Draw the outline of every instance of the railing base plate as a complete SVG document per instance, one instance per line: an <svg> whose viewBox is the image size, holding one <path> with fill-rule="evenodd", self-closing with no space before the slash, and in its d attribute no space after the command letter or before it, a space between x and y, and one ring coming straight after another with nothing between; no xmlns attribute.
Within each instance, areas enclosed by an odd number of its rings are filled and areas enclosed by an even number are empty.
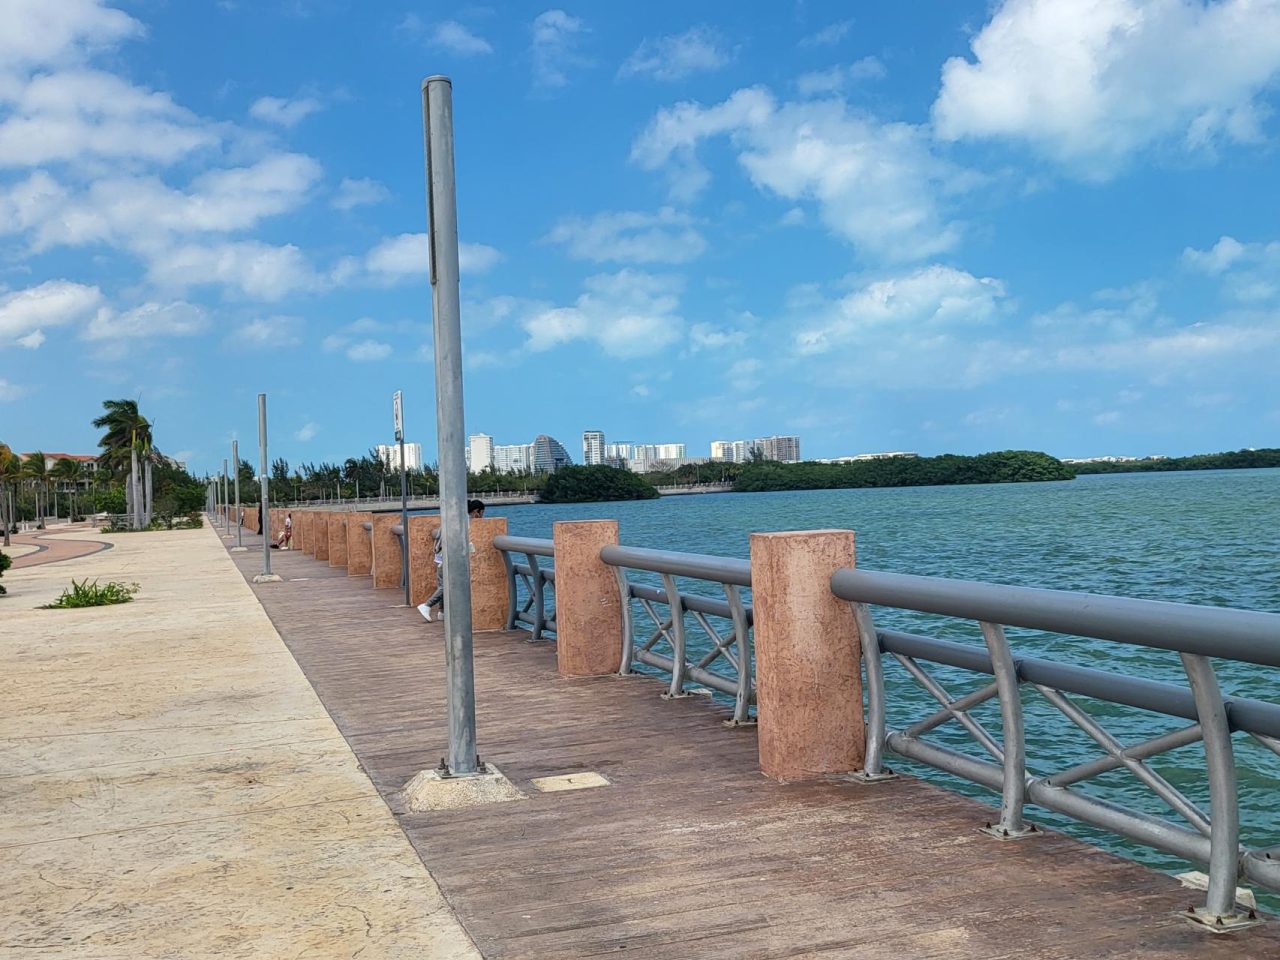
<svg viewBox="0 0 1280 960"><path fill-rule="evenodd" d="M886 767L882 772L876 773L869 773L864 770L855 771L846 775L844 779L863 784L875 784L899 779L899 775Z"/></svg>
<svg viewBox="0 0 1280 960"><path fill-rule="evenodd" d="M1188 922L1206 931L1216 934L1224 934L1235 933L1248 928L1260 925L1264 922L1255 913L1246 914L1214 915L1207 912L1190 909L1176 914Z"/></svg>
<svg viewBox="0 0 1280 960"><path fill-rule="evenodd" d="M996 824L989 823L983 828L979 828L981 832L1001 841L1012 841L1043 836L1043 832L1033 825L1029 825L1017 831L1009 831Z"/></svg>
<svg viewBox="0 0 1280 960"><path fill-rule="evenodd" d="M755 726L759 725L756 717L750 717L745 719L740 719L732 718L722 721L722 725L728 728L733 728Z"/></svg>

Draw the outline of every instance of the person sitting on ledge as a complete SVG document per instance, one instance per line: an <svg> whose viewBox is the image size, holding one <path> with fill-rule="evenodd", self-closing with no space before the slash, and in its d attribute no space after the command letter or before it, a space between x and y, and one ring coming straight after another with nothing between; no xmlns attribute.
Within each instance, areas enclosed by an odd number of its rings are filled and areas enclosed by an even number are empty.
<svg viewBox="0 0 1280 960"><path fill-rule="evenodd" d="M437 587L431 596L416 608L428 623L443 616L444 596L443 557L443 524L433 529L434 558L437 571ZM468 521L483 518L486 506L482 500L472 499L467 503ZM433 619L432 608L441 606L441 612ZM473 543L469 543L469 552L474 553L475 547Z"/></svg>
<svg viewBox="0 0 1280 960"><path fill-rule="evenodd" d="M278 549L290 549L292 533L292 522L291 513L288 513L284 521L283 529L279 537L276 545Z"/></svg>

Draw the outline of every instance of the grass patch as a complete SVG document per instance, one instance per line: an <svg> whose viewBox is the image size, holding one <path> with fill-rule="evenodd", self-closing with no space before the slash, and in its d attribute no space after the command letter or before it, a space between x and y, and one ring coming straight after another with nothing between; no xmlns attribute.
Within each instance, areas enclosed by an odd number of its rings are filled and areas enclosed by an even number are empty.
<svg viewBox="0 0 1280 960"><path fill-rule="evenodd" d="M42 608L54 609L78 608L100 606L131 602L134 596L140 589L140 585L136 582L129 584L113 581L101 586L97 580L91 583L86 579L77 583L73 578L71 588L65 590L60 597Z"/></svg>

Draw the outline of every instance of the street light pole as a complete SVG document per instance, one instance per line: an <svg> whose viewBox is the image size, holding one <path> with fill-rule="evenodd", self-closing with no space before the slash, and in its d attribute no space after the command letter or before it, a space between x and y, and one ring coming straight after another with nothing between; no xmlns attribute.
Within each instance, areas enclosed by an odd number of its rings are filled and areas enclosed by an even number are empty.
<svg viewBox="0 0 1280 960"><path fill-rule="evenodd" d="M237 544L234 549L238 551L244 551L242 539L243 526L241 520L241 507L239 481L238 439L232 439L232 457L234 484L234 497L235 501L234 514Z"/></svg>
<svg viewBox="0 0 1280 960"><path fill-rule="evenodd" d="M449 747L448 768L453 775L478 773L479 763L476 740L471 594L466 502L466 478L459 286L459 261L453 137L451 80L435 75L422 83L426 166L427 207L433 311L440 498L443 531L444 623L446 635L446 652Z"/></svg>
<svg viewBox="0 0 1280 960"><path fill-rule="evenodd" d="M258 396L258 414L260 449L260 470L259 477L260 495L259 522L262 538L263 560L263 572L254 577L254 583L277 582L282 579L271 571L270 537L271 533L269 499L268 458L266 400L266 394L261 392Z"/></svg>
<svg viewBox="0 0 1280 960"><path fill-rule="evenodd" d="M404 590L405 606L411 606L411 600L409 565L409 538L407 504L406 471L403 420L403 403L401 391L396 391L394 398L395 437L399 448L399 462L401 505L401 525L402 535L401 539L402 581Z"/></svg>
<svg viewBox="0 0 1280 960"><path fill-rule="evenodd" d="M229 484L228 475L228 462L225 458L223 461L222 480L222 496L224 523L224 536L229 538L230 534Z"/></svg>

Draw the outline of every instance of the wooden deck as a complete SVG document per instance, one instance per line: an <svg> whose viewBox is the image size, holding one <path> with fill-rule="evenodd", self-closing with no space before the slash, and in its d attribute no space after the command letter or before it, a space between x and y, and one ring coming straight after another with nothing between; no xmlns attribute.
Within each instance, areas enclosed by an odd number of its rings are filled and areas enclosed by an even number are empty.
<svg viewBox="0 0 1280 960"><path fill-rule="evenodd" d="M394 794L414 772L437 765L445 747L442 628L397 605L401 596L299 553L272 551L273 570L290 580L254 588L281 635L484 956L543 960L627 954L654 960L798 958L1164 958L1273 958L1280 955L1280 922L1217 938L1173 916L1203 898L1169 878L1059 835L1003 844L978 832L990 809L910 777L872 787L846 783L776 784L759 775L754 730L722 727L723 712L700 697L664 702L654 680L617 677L567 681L556 676L553 646L528 644L520 633L479 634L475 646L480 751L529 796L525 801L431 814L405 814ZM612 785L573 792L538 793L530 778L583 771L599 771ZM261 571L260 540L246 535L249 553L233 555L246 577Z"/></svg>

